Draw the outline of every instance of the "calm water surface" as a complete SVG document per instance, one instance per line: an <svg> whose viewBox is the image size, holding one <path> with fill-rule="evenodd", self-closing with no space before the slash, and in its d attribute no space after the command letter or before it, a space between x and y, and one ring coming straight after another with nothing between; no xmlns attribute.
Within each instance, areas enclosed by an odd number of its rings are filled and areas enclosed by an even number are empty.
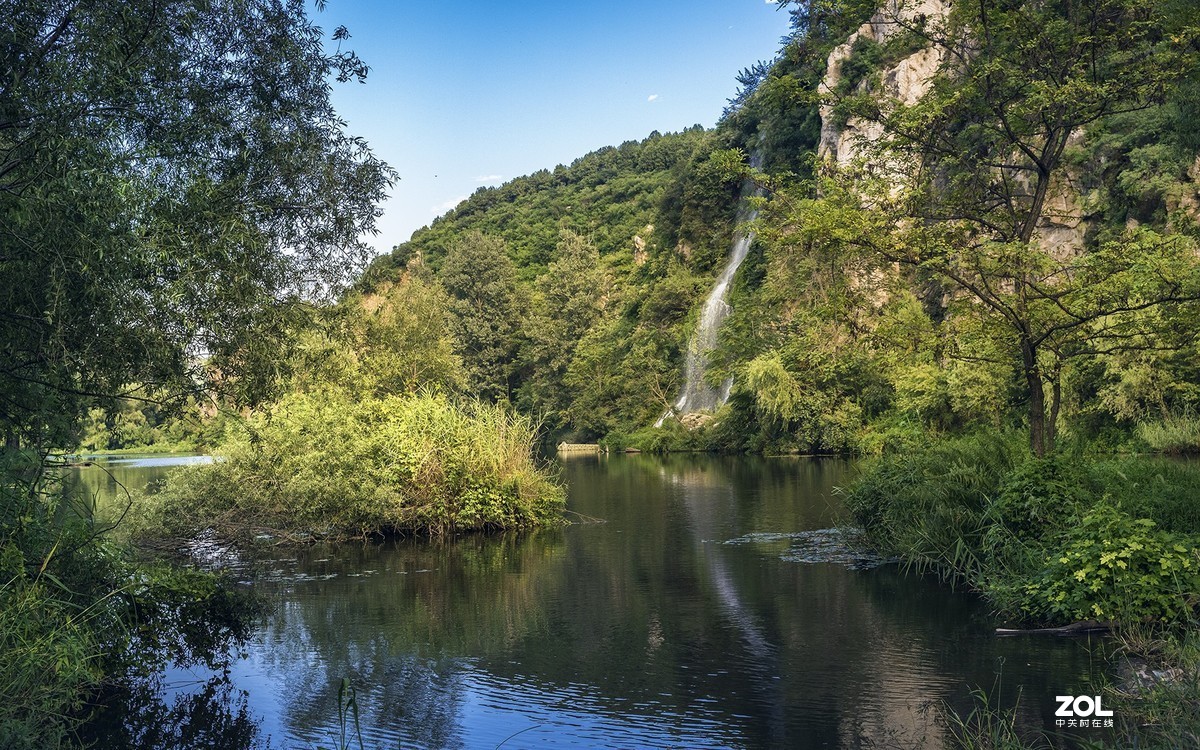
<svg viewBox="0 0 1200 750"><path fill-rule="evenodd" d="M978 599L875 562L845 545L831 528L844 518L835 489L853 474L853 464L835 460L622 456L567 458L561 468L570 490L571 527L534 533L264 552L233 562L241 575L277 599L277 609L226 673L173 668L112 711L99 742L104 747L333 747L339 732L338 689L344 676L355 686L364 743L367 748L701 747L776 748L940 747L941 730L927 706L944 701L966 712L972 687L996 688L1004 706L1017 702L1019 722L1030 728L1054 728L1055 694L1078 694L1105 668L1099 641L1047 637L995 638L996 621ZM163 466L109 465L131 489L160 476ZM76 480L101 495L108 476L85 468Z"/></svg>

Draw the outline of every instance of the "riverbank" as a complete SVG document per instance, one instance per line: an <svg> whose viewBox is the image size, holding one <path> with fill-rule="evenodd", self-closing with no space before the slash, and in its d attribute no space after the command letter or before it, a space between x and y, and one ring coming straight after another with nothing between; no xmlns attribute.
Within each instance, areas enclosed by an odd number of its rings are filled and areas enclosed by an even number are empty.
<svg viewBox="0 0 1200 750"><path fill-rule="evenodd" d="M71 746L99 694L161 668L169 662L217 665L247 637L264 612L261 600L230 579L190 567L149 557L111 538L92 517L90 504L67 487L61 470L52 470L33 452L0 451L0 625L0 747L19 749Z"/></svg>
<svg viewBox="0 0 1200 750"><path fill-rule="evenodd" d="M1200 736L1198 635L1200 608L1200 465L1147 457L1086 457L1081 454L1031 458L1018 436L982 434L936 442L921 450L872 461L846 491L847 508L873 545L904 560L909 568L982 593L1011 623L1054 626L1085 620L1107 621L1114 630L1121 652L1154 666L1149 672L1171 676L1160 681L1128 680L1109 689L1122 708L1118 733L1125 738L1152 736L1162 744L1138 746L1184 747Z"/></svg>

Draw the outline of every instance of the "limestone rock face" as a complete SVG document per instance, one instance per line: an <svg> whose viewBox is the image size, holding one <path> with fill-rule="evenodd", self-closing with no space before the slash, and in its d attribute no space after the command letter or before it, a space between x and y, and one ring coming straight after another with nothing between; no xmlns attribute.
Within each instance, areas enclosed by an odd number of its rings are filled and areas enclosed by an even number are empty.
<svg viewBox="0 0 1200 750"><path fill-rule="evenodd" d="M1080 192L1070 172L1065 170L1060 173L1061 179L1053 179L1044 206L1043 215L1035 232L1035 238L1040 245L1055 258L1061 260L1084 251L1087 226L1081 203Z"/></svg>
<svg viewBox="0 0 1200 750"><path fill-rule="evenodd" d="M1182 183L1178 192L1166 195L1166 200L1168 213L1174 213L1179 210L1194 218L1200 218L1200 158L1199 156L1187 170L1187 180Z"/></svg>
<svg viewBox="0 0 1200 750"><path fill-rule="evenodd" d="M856 41L865 37L881 44L923 19L932 24L946 17L950 4L941 0L923 0L913 3L889 0L885 5L842 44L833 49L829 56L826 75L820 86L821 95L833 94L842 76L842 64L850 55ZM1035 240L1057 257L1065 257L1083 250L1087 223L1078 187L1066 169L1049 189L1042 220L1036 231ZM883 135L882 125L851 116L843 125L834 117L833 106L827 97L820 109L822 124L817 156L840 167L848 165L864 155L864 147L878 141ZM935 47L926 47L912 53L880 71L881 95L907 105L915 104L928 92L943 63L944 53ZM1200 207L1200 190L1192 199ZM1076 133L1072 137L1078 140L1083 133ZM1179 204L1184 205L1188 199L1184 197ZM1196 166L1200 177L1200 160Z"/></svg>
<svg viewBox="0 0 1200 750"><path fill-rule="evenodd" d="M646 241L639 235L634 235L632 241L634 250L633 255L633 259L636 266L641 266L645 264L648 258L646 251Z"/></svg>
<svg viewBox="0 0 1200 750"><path fill-rule="evenodd" d="M934 19L945 17L949 5L941 0L924 0L920 2L899 4L891 0L829 55L826 76L820 85L822 94L833 93L841 79L843 62L849 57L855 42L863 37L882 44L921 18ZM943 55L939 49L926 48L913 53L882 72L883 93L907 104L915 104L929 89L930 83L941 65ZM818 156L845 166L859 156L859 145L877 140L882 135L882 129L878 124L851 117L842 128L834 121L832 104L827 102L821 105L822 128Z"/></svg>
<svg viewBox="0 0 1200 750"><path fill-rule="evenodd" d="M679 418L681 423L688 431L694 431L710 423L713 419L713 415L701 412L695 412L686 414Z"/></svg>

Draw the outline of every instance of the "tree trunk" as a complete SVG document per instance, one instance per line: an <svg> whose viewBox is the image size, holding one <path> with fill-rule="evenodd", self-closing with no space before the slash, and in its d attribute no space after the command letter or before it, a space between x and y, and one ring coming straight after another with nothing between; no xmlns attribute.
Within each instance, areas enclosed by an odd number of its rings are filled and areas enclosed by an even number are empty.
<svg viewBox="0 0 1200 750"><path fill-rule="evenodd" d="M1046 412L1043 378L1038 367L1036 346L1026 338L1021 340L1022 365L1029 392L1030 447L1036 457L1044 457L1047 451Z"/></svg>
<svg viewBox="0 0 1200 750"><path fill-rule="evenodd" d="M1048 452L1054 452L1057 434L1057 422L1061 401L1061 374L1060 369L1056 367L1052 377L1051 386L1051 399L1050 410L1046 428L1046 437L1045 446Z"/></svg>

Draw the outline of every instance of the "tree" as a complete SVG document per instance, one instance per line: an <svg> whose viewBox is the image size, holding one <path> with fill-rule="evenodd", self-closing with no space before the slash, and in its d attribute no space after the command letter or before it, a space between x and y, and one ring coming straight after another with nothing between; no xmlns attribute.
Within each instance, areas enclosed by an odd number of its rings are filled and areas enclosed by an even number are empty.
<svg viewBox="0 0 1200 750"><path fill-rule="evenodd" d="M44 463L49 449L73 446L81 416L94 401L183 399L192 392L224 389L249 399L260 393L280 356L280 339L311 300L333 294L365 259L364 233L373 232L378 204L394 175L360 140L347 135L330 102L330 79L363 79L367 67L351 52L329 51L298 0L0 0L0 392L0 608L6 617L0 639L6 686L0 731L7 741L54 745L63 743L86 694L94 693L109 670L125 672L134 648L175 658L223 651L250 626L232 593L195 573L158 571L124 560L114 544L75 512L59 512L67 498ZM349 35L341 28L332 35L339 46Z"/></svg>
<svg viewBox="0 0 1200 750"><path fill-rule="evenodd" d="M1070 358L1131 348L1156 346L1151 325L1155 311L1195 301L1200 295L1196 277L1195 244L1183 234L1144 228L1076 247L1058 242L1044 230L1052 197L1069 193L1066 155L1084 130L1102 127L1109 117L1160 106L1169 91L1197 69L1199 25L1195 3L1162 4L1139 0L1096 0L1032 3L986 0L953 5L942 20L898 12L890 21L929 41L942 63L928 93L911 105L888 95L878 81L854 102L854 114L880 124L883 134L870 154L870 165L857 184L827 182L825 207L836 206L848 223L847 241L869 249L884 261L904 264L945 283L957 315L981 315L1018 361L1027 390L1031 450L1039 456L1053 449L1064 365Z"/></svg>
<svg viewBox="0 0 1200 750"><path fill-rule="evenodd" d="M557 247L557 258L537 281L535 294L525 328L525 345L521 363L529 369L529 375L522 386L523 404L542 413L551 427L565 426L573 395L564 380L579 343L600 318L608 302L611 282L599 263L599 254L587 239L564 229Z"/></svg>
<svg viewBox="0 0 1200 750"><path fill-rule="evenodd" d="M452 245L442 265L438 278L451 298L450 307L453 314L453 333L466 369L469 390L480 398L493 402L511 400L513 367L518 345L518 337L524 312L515 270L503 241L472 230Z"/></svg>
<svg viewBox="0 0 1200 750"><path fill-rule="evenodd" d="M351 293L336 306L324 310L322 323L301 333L290 375L291 386L303 392L320 391L334 384L353 394L381 398L393 395L407 395L423 391L454 395L465 387L462 363L454 352L456 345L450 333L452 322L449 297L436 283L413 274L406 274L396 282L381 283L370 293Z"/></svg>
<svg viewBox="0 0 1200 750"><path fill-rule="evenodd" d="M368 69L352 52L324 50L322 31L307 18L301 0L130 0L116 4L81 0L0 0L0 261L0 426L9 446L69 446L78 417L92 399L123 394L130 383L142 384L135 396L156 398L220 386L252 389L278 354L279 336L308 299L328 295L345 282L366 257L363 236L374 231L377 205L394 175L359 139L347 135L330 102L330 78L362 80ZM333 36L339 45L349 34L340 27Z"/></svg>

